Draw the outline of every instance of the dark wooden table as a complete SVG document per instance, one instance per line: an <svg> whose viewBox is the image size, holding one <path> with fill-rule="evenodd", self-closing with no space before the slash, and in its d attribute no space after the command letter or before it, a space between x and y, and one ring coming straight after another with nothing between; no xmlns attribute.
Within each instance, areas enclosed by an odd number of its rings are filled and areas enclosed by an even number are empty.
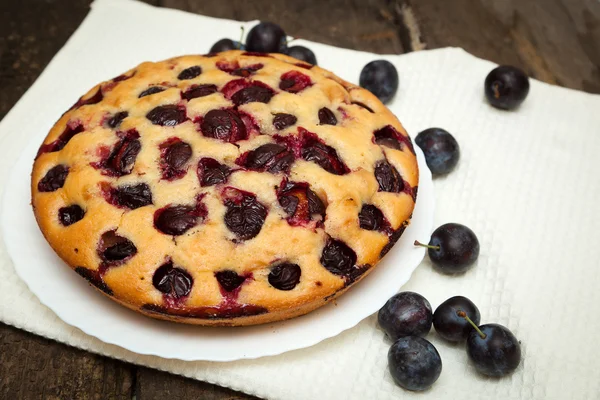
<svg viewBox="0 0 600 400"><path fill-rule="evenodd" d="M277 21L290 35L344 47L383 53L404 53L429 48L459 46L476 55L496 62L520 66L531 76L543 81L593 93L600 93L600 2L596 0L317 0L296 1L281 0L201 0L144 0L154 5L181 9L205 15L241 20L257 19ZM246 395L212 385L133 365L85 352L39 337L0 323L0 399L133 399L199 399L216 400L251 399ZM90 0L1 0L0 5L0 119L4 116L34 81L88 13Z"/></svg>

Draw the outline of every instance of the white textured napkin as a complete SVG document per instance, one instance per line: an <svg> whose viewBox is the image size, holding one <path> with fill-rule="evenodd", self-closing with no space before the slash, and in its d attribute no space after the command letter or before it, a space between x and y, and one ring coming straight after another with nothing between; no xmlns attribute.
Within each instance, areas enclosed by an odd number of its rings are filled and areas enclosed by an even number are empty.
<svg viewBox="0 0 600 400"><path fill-rule="evenodd" d="M436 225L451 221L466 224L478 234L482 251L477 265L463 276L449 278L434 271L427 259L403 289L416 291L428 298L434 307L455 294L466 295L480 307L483 323L497 322L508 326L523 343L523 363L512 376L499 380L480 377L469 364L463 346L448 345L433 332L427 337L437 346L443 361L443 371L437 383L425 394L414 394L395 387L386 366L388 345L372 316L353 329L310 348L272 357L228 363L187 362L140 355L103 343L62 322L36 299L16 275L4 249L0 249L0 321L96 353L207 381L271 399L387 399L410 398L452 399L473 398L498 399L598 399L600 395L600 349L595 339L600 329L600 256L599 233L600 222L598 162L600 151L600 97L532 81L529 97L517 112L502 112L489 107L483 96L483 80L494 64L476 58L456 48L384 57L395 64L401 77L400 91L390 106L413 136L425 128L440 126L453 133L462 147L458 168L446 178L436 179ZM0 182L3 192L8 172L33 132L47 131L64 110L98 81L109 79L145 60L157 60L188 53L204 53L219 37L237 37L241 23L197 16L173 10L156 9L133 1L96 0L90 15L24 96L0 124ZM363 65L379 56L307 42L317 55L320 65L355 83Z"/></svg>

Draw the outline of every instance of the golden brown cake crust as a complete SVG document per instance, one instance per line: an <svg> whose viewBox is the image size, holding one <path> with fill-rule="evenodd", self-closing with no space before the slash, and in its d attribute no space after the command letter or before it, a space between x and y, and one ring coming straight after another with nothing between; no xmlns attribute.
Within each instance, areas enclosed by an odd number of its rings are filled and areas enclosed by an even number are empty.
<svg viewBox="0 0 600 400"><path fill-rule="evenodd" d="M44 140L34 164L31 184L33 209L42 233L55 251L70 267L115 301L151 317L200 325L249 325L282 320L307 313L334 299L368 274L399 237L412 216L418 184L418 167L410 139L397 118L372 94L337 77L330 72L280 54L262 55L230 51L214 55L178 57L155 63L146 62L116 78L95 86L58 120Z"/></svg>

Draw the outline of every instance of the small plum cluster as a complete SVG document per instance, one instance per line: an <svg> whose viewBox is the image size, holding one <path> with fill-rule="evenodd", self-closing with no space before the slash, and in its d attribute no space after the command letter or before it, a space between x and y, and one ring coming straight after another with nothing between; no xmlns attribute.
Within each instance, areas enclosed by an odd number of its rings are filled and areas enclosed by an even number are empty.
<svg viewBox="0 0 600 400"><path fill-rule="evenodd" d="M509 375L517 368L521 360L520 343L510 330L499 324L490 324L480 325L480 312L476 305L466 297L456 295L442 303L433 313L429 301L419 294L412 292L401 292L390 298L378 313L378 322L389 338L394 341L388 353L388 364L390 372L396 384L408 390L421 391L430 388L440 376L442 369L442 360L434 345L423 337L428 334L433 325L439 336L446 340L457 343L466 341L467 354L477 371L487 376L498 377Z"/></svg>
<svg viewBox="0 0 600 400"><path fill-rule="evenodd" d="M442 369L441 357L432 343L423 338L433 326L440 337L451 342L466 342L467 354L477 371L487 376L500 377L511 374L521 362L520 342L508 328L495 323L480 325L481 316L478 308L471 300L462 296L454 296L442 303L433 314L430 303L421 295L413 292L401 292L390 298L378 313L378 322L389 338L394 341L388 353L388 364L390 372L396 384L408 390L421 391L430 388L440 376ZM428 245L415 241L415 246L427 247L430 260L440 271L450 274L464 273L473 265L479 256L480 246L476 234L466 226L455 223L447 223L434 230ZM529 90L529 79L520 69L509 66L501 66L491 71L485 80L484 91L490 104L498 109L509 110L517 108L525 99ZM460 149L457 141L449 132L440 128L430 128L419 133L414 141L422 149L428 166L434 176L446 175L454 169L460 157ZM388 86L397 84L397 77L385 81ZM361 86L368 87L363 84L361 73Z"/></svg>
<svg viewBox="0 0 600 400"><path fill-rule="evenodd" d="M209 52L214 53L231 50L243 50L253 53L282 53L313 65L317 65L316 56L311 50L303 46L294 46L288 47L289 42L286 34L280 26L271 22L261 22L252 28L248 34L245 43L242 43L243 33L243 27L240 41L235 41L228 38L221 39L212 46Z"/></svg>

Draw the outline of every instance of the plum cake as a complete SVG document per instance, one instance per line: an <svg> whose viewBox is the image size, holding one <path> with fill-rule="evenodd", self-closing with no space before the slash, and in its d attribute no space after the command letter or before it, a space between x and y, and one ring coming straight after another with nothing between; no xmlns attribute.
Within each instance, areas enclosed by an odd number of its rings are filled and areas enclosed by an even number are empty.
<svg viewBox="0 0 600 400"><path fill-rule="evenodd" d="M215 54L184 56L153 63L147 62L111 80L98 84L80 99L55 123L41 146L34 163L31 184L33 209L40 228L51 247L71 268L101 292L125 306L154 318L200 325L249 325L281 320L305 314L329 302L366 276L401 236L412 215L418 189L418 169L412 142L396 117L370 92L344 81L328 71L284 55L229 51Z"/></svg>

